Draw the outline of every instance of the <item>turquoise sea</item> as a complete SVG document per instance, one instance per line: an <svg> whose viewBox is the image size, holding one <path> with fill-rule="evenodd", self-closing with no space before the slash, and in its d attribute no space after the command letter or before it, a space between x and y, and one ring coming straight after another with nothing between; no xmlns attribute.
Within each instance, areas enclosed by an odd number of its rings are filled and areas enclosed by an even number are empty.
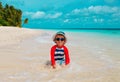
<svg viewBox="0 0 120 82"><path fill-rule="evenodd" d="M39 29L45 30L58 31L70 32L75 33L85 33L98 34L102 35L115 36L119 36L120 38L120 28L31 28L29 29L34 29L41 30Z"/></svg>

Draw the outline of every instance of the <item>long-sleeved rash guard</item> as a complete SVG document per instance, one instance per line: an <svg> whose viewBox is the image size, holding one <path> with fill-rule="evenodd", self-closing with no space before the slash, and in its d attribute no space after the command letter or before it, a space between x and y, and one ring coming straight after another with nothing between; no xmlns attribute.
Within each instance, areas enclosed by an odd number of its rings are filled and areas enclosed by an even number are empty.
<svg viewBox="0 0 120 82"><path fill-rule="evenodd" d="M52 66L56 64L55 60L56 62L55 57L55 53L57 46L55 45L53 46L52 46L50 55L51 57L51 64ZM66 46L64 46L60 47L64 49L65 62L65 66L66 65L70 63L69 53L68 50Z"/></svg>

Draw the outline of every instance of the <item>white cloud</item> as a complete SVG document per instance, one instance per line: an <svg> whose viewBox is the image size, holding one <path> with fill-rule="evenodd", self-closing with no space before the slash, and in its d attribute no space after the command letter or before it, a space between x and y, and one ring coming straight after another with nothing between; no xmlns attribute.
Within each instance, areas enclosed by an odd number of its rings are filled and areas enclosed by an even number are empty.
<svg viewBox="0 0 120 82"><path fill-rule="evenodd" d="M31 19L36 19L43 18L46 14L46 13L42 11L38 11L36 12L24 12L23 15L26 16L33 18Z"/></svg>
<svg viewBox="0 0 120 82"><path fill-rule="evenodd" d="M120 12L120 7L116 7L104 6L90 6L87 8L79 9L75 9L71 12L74 14L87 13L95 13L99 14L104 13L102 14L106 13L104 14L109 13L115 13Z"/></svg>
<svg viewBox="0 0 120 82"><path fill-rule="evenodd" d="M60 17L62 14L61 12L51 13L47 13L42 11L38 11L36 12L26 12L22 15L27 16L28 16L32 18L33 19L39 19L44 18L48 18L52 19Z"/></svg>
<svg viewBox="0 0 120 82"><path fill-rule="evenodd" d="M96 13L113 13L118 12L118 11L120 8L116 7L103 6L90 6L88 9L88 11Z"/></svg>
<svg viewBox="0 0 120 82"><path fill-rule="evenodd" d="M77 19L79 17L84 20L81 21L85 20L89 21L87 20L93 20L93 22L98 23L103 23L103 22L108 20L105 20L109 18L106 18L106 16L110 18L110 20L111 18L113 22L115 18L116 19L120 18L120 7L116 7L106 6L90 6L86 8L76 9L75 9L70 13L69 13L68 17L75 17L74 20L77 16Z"/></svg>
<svg viewBox="0 0 120 82"><path fill-rule="evenodd" d="M72 12L76 14L80 13L81 9L74 9Z"/></svg>
<svg viewBox="0 0 120 82"><path fill-rule="evenodd" d="M66 23L69 22L69 19L66 19L62 22Z"/></svg>
<svg viewBox="0 0 120 82"><path fill-rule="evenodd" d="M60 12L53 14L49 14L45 17L48 18L57 18L61 16L62 14L63 13L58 13Z"/></svg>
<svg viewBox="0 0 120 82"><path fill-rule="evenodd" d="M100 18L102 19L98 19L96 18L95 17L94 22L99 23L105 22L104 21L104 19Z"/></svg>
<svg viewBox="0 0 120 82"><path fill-rule="evenodd" d="M32 14L32 17L33 19L42 18L46 15L46 13L42 11L37 11L36 13Z"/></svg>

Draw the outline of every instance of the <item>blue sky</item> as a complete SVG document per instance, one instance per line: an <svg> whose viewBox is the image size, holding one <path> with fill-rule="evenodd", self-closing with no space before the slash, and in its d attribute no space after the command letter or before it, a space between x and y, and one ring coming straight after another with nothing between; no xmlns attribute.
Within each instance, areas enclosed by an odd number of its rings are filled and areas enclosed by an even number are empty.
<svg viewBox="0 0 120 82"><path fill-rule="evenodd" d="M23 15L22 19L29 18L29 23L24 27L28 27L32 28L33 27L40 28L38 27L43 28L120 28L120 0L0 0L3 4L9 3L7 4L13 5L18 8L22 10L23 11Z"/></svg>

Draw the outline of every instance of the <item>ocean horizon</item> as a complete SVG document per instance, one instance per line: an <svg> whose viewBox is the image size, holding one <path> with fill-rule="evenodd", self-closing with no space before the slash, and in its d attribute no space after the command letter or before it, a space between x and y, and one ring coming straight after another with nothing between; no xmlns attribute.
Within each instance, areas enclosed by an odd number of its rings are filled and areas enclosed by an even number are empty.
<svg viewBox="0 0 120 82"><path fill-rule="evenodd" d="M120 30L119 26L118 28L56 28L52 27L48 28L40 27L22 27L24 28L37 29L54 29L52 30L57 29L70 30Z"/></svg>

